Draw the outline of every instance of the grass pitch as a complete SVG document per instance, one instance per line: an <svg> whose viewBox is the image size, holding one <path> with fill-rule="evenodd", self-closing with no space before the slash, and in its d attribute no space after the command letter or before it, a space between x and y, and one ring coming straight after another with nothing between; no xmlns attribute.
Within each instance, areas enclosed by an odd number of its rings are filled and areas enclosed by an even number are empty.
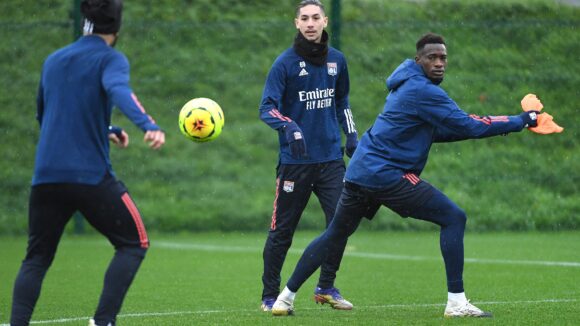
<svg viewBox="0 0 580 326"><path fill-rule="evenodd" d="M311 298L317 275L307 282L299 292L295 303L296 315L291 317L274 317L259 310L261 289L262 251L266 233L210 233L175 235L151 234L152 246L128 294L118 320L118 325L303 325L326 324L351 325L469 324L534 325L577 325L580 312L580 232L548 233L507 233L467 234L465 239L466 259L464 278L468 297L479 307L494 313L493 319L467 319L451 320L443 318L446 291L443 264L440 256L437 232L427 233L359 232L350 239L336 285L355 306L353 311L334 311L326 306L316 306ZM101 236L69 236L63 238L56 258L46 277L32 322L53 325L86 325L96 306L104 272L114 250ZM0 324L8 323L12 286L25 250L26 238L3 237L0 255ZM283 283L287 280L301 251L317 233L298 231L283 271Z"/></svg>

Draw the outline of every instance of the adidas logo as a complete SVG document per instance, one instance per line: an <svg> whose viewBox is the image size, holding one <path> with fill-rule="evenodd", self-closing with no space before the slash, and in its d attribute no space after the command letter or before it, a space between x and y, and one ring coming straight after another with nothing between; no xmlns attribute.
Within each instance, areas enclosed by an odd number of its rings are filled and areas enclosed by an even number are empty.
<svg viewBox="0 0 580 326"><path fill-rule="evenodd" d="M304 76L308 75L308 72L303 68L302 68L299 74L299 76Z"/></svg>

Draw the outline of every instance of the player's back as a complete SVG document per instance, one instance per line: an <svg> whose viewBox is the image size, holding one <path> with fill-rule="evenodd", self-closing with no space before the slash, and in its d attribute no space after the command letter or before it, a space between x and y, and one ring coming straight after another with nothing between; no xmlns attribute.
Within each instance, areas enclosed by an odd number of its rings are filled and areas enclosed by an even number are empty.
<svg viewBox="0 0 580 326"><path fill-rule="evenodd" d="M108 156L109 147L107 134L112 106L102 85L103 70L111 56L119 55L98 36L85 36L74 43L55 52L48 57L44 64L39 95L39 104L38 117L41 125L41 129L37 152L33 184L55 182L64 182L96 184L110 167Z"/></svg>

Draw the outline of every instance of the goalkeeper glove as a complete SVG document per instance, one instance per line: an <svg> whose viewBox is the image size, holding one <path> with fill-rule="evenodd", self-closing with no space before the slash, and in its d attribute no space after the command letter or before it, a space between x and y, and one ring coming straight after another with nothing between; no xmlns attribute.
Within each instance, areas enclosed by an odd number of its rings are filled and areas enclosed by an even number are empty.
<svg viewBox="0 0 580 326"><path fill-rule="evenodd" d="M357 132L352 132L354 133L347 134L346 137L346 142L345 149L346 155L350 158L351 158L355 151L358 145Z"/></svg>
<svg viewBox="0 0 580 326"><path fill-rule="evenodd" d="M526 111L540 111L543 109L543 105L540 100L535 94L527 94L521 101L521 105L523 110Z"/></svg>
<svg viewBox="0 0 580 326"><path fill-rule="evenodd" d="M292 157L295 159L300 159L306 157L306 144L304 139L303 134L299 126L293 121L292 121L285 126L284 125L282 129L285 134L286 139L290 147Z"/></svg>
<svg viewBox="0 0 580 326"><path fill-rule="evenodd" d="M537 125L537 117L539 113L539 111L526 111L528 112L524 112L519 115L523 122L523 128L534 127L538 126Z"/></svg>

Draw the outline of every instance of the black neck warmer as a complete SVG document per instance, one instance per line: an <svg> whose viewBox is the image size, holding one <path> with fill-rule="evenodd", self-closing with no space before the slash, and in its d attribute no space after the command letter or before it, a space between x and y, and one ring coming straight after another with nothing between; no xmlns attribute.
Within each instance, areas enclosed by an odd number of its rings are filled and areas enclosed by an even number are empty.
<svg viewBox="0 0 580 326"><path fill-rule="evenodd" d="M295 38L293 47L297 53L301 56L307 61L313 64L318 66L322 65L326 62L327 58L328 50L328 34L326 31L322 31L321 42L317 43L309 41L304 37L300 31L299 31Z"/></svg>

